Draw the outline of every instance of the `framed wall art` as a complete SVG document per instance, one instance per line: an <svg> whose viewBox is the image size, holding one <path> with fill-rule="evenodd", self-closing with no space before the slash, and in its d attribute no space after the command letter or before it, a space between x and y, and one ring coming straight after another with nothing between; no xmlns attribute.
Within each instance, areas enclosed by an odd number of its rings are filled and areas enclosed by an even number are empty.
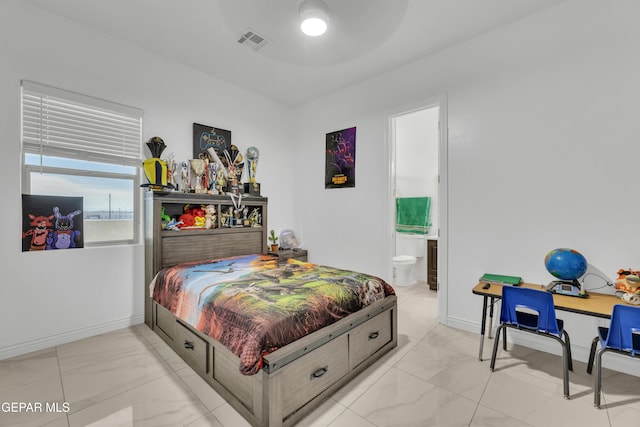
<svg viewBox="0 0 640 427"><path fill-rule="evenodd" d="M216 151L218 155L222 155L224 151L230 149L231 145L231 131L213 127L211 126L193 123L193 158L196 159L200 158L200 154L205 153L209 147L213 147Z"/></svg>
<svg viewBox="0 0 640 427"><path fill-rule="evenodd" d="M38 195L28 195L22 194L22 251L35 251L83 248L83 197L48 196Z"/></svg>
<svg viewBox="0 0 640 427"><path fill-rule="evenodd" d="M325 189L332 188L340 188L355 187L355 165L356 143L356 126L326 134L326 142L325 181Z"/></svg>

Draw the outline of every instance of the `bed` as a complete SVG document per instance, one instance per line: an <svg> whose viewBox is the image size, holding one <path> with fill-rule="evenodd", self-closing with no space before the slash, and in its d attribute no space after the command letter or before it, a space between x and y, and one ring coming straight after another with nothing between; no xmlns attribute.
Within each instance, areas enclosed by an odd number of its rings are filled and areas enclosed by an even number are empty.
<svg viewBox="0 0 640 427"><path fill-rule="evenodd" d="M397 345L397 300L392 288L381 279L361 273L270 256L255 248L266 249L264 222L261 227L241 230L216 230L199 234L195 231L151 233L157 237L148 242L151 253L152 277L145 286L148 313L147 322L154 331L253 426L291 426L317 407L333 393ZM199 245L205 245L215 258L201 259L198 251L176 249L182 239L185 245L192 245L196 236ZM146 198L148 212L160 212L161 207L174 201L154 195ZM261 212L266 219L266 199ZM170 254L162 252L167 247L173 248Z"/></svg>

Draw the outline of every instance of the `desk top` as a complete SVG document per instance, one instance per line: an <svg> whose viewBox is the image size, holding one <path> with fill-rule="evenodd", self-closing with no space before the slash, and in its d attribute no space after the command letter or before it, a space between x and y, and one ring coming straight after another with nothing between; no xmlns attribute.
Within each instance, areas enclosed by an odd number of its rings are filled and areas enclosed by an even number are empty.
<svg viewBox="0 0 640 427"><path fill-rule="evenodd" d="M588 298L582 298L558 294L553 294L554 302L555 307L560 310L604 318L610 318L614 304L626 304L615 295L590 292ZM480 282L472 290L474 294L495 298L501 298L503 285L492 283L488 289L482 289L486 282ZM533 289L546 291L546 286L537 284L522 283L519 287L524 287Z"/></svg>

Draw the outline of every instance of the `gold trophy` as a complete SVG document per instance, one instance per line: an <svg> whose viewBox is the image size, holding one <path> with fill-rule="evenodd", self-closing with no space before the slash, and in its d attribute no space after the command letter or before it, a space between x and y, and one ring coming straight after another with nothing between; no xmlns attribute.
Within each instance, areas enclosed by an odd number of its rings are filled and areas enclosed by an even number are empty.
<svg viewBox="0 0 640 427"><path fill-rule="evenodd" d="M191 169L195 175L196 178L194 188L194 193L206 193L207 191L202 185L202 178L205 172L206 162L202 159L190 159L190 165Z"/></svg>

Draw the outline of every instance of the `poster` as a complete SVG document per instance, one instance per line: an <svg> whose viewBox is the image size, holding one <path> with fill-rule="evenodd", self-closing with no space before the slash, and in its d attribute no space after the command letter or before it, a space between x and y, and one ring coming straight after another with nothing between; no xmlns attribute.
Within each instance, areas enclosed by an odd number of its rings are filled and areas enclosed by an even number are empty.
<svg viewBox="0 0 640 427"><path fill-rule="evenodd" d="M355 187L355 163L356 141L356 126L326 134L326 151L325 174L325 189L332 188L340 188Z"/></svg>
<svg viewBox="0 0 640 427"><path fill-rule="evenodd" d="M196 159L200 158L200 153L205 153L209 147L213 147L220 157L224 151L230 149L231 145L231 131L195 123L193 123L193 158Z"/></svg>
<svg viewBox="0 0 640 427"><path fill-rule="evenodd" d="M22 194L22 251L36 251L83 248L83 197L46 196L38 195L26 195Z"/></svg>

